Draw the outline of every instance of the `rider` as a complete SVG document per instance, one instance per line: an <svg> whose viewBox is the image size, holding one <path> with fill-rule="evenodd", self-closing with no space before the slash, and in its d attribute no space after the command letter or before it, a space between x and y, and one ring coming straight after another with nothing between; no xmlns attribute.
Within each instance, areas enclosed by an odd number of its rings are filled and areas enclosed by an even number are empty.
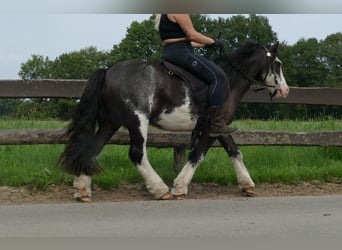
<svg viewBox="0 0 342 250"><path fill-rule="evenodd" d="M159 32L163 47L163 59L171 62L193 73L210 85L209 88L209 115L210 121L209 132L210 136L215 136L227 134L231 134L238 129L228 127L225 122L223 116L223 105L225 96L224 83L226 80L226 76L223 70L215 64L204 57L196 55L193 48L198 48L202 47L215 48L213 47L223 48L223 42L219 40L208 37L196 31L193 25L189 14L159 14L156 18L156 28Z"/></svg>

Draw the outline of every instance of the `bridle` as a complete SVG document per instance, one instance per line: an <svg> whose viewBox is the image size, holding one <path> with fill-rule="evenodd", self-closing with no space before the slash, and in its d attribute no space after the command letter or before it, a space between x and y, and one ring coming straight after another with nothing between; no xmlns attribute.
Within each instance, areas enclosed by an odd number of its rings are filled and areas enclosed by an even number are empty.
<svg viewBox="0 0 342 250"><path fill-rule="evenodd" d="M259 88L254 89L255 92L258 92L265 89L270 88L274 88L278 89L279 87L279 83L277 78L275 77L275 81L276 85L272 85L265 83L267 77L270 70L270 68L273 75L276 76L273 65L271 60L272 56L271 52L264 46L263 47L266 52L266 56L268 61L268 65L266 73L264 77L261 81L256 80L251 78L239 69L239 66L237 66L233 65L233 69L239 72L241 76L247 80L253 85L257 86Z"/></svg>
<svg viewBox="0 0 342 250"><path fill-rule="evenodd" d="M264 78L260 81L250 78L250 77L240 70L239 66L233 65L232 66L233 69L239 72L241 76L250 82L250 85L253 85L257 87L253 90L256 92L260 92L258 91L264 90L268 88L275 88L275 90L277 90L281 87L279 87L279 83L275 73L273 65L273 61L276 60L271 61L272 55L270 51L268 50L266 46L262 46L266 53L266 55L268 62L267 70L265 75ZM275 85L272 85L265 83L267 77L271 68L272 73L275 77ZM219 49L219 53L222 57L222 55L227 56L223 47ZM270 98L272 102L272 97L276 95L277 91L274 91L273 95L270 94ZM219 38L221 34L221 31L218 37Z"/></svg>

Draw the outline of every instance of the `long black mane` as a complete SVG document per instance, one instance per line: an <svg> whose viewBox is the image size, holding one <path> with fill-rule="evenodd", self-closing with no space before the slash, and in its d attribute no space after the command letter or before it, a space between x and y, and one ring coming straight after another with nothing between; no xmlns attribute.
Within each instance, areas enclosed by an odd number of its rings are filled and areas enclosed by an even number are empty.
<svg viewBox="0 0 342 250"><path fill-rule="evenodd" d="M264 46L254 41L250 41L243 44L243 45L238 48L234 49L230 52L226 54L226 53L215 58L214 61L221 64L222 62L237 66L238 65L243 61L244 61L251 58L250 57L255 53L255 51L263 47Z"/></svg>
<svg viewBox="0 0 342 250"><path fill-rule="evenodd" d="M264 46L258 43L253 41L250 41L243 44L243 45L227 54L219 55L221 56L216 57L213 61L217 64L222 68L223 68L225 72L228 76L232 76L233 72L237 69L241 72L247 72L247 70L250 70L255 62L256 58L256 51L260 50Z"/></svg>

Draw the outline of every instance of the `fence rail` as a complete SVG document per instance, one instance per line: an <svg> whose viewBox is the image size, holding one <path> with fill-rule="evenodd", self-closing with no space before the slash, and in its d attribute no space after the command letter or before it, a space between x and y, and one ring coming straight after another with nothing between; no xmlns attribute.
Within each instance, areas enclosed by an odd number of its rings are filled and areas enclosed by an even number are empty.
<svg viewBox="0 0 342 250"><path fill-rule="evenodd" d="M0 80L0 97L5 98L32 98L36 97L67 98L79 98L82 92L86 82L85 80ZM308 104L342 105L342 88L304 88L290 87L290 94L287 98L273 99L273 103L285 103ZM266 91L255 92L252 87L246 94L241 102L268 103L271 101Z"/></svg>
<svg viewBox="0 0 342 250"><path fill-rule="evenodd" d="M251 146L261 145L276 146L288 145L297 146L342 146L342 131L327 131L305 132L271 131L257 131L247 130L238 132L232 135L236 143L240 145ZM14 130L0 130L0 145L17 145L40 144L65 144L68 139L65 135L63 129L16 129ZM191 133L189 132L182 132L155 130L153 130L148 132L148 139L147 146L162 148L167 148L171 147L175 148L180 147L187 147L190 141ZM108 143L110 144L129 145L129 133L125 130L118 130ZM217 141L213 146L220 146Z"/></svg>

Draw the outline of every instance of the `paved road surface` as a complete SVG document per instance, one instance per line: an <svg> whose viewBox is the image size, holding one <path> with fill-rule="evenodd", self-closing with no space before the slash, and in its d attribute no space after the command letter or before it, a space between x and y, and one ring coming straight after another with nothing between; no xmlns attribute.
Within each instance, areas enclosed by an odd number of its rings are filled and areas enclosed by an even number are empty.
<svg viewBox="0 0 342 250"><path fill-rule="evenodd" d="M248 198L221 200L152 201L101 203L82 204L78 203L39 205L22 205L0 206L0 237L57 237L108 236L112 237L155 238L171 238L175 237L180 239L203 238L217 238L237 240L246 238L259 239L274 237L289 239L299 237L303 239L308 238L324 238L342 242L342 195L334 196L300 197Z"/></svg>

